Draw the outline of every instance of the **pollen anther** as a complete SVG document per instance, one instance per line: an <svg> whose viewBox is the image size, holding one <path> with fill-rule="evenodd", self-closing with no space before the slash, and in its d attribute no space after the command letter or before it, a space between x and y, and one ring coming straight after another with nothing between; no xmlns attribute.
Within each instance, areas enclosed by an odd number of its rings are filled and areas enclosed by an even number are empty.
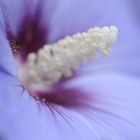
<svg viewBox="0 0 140 140"><path fill-rule="evenodd" d="M90 29L86 32L80 33L78 33L72 36L68 36L54 44L50 45L46 45L42 48L36 53L31 53L28 55L27 66L27 71L31 84L30 88L33 90L37 88L44 88L46 91L46 87L50 87L55 84L59 82L63 77L68 77L68 78L72 76L74 71L82 64L89 60L95 60L97 52L100 52L103 56L107 56L111 50L112 44L113 43L115 42L117 38L118 30L115 26L111 26L109 27L105 27L101 28L97 27Z"/></svg>
<svg viewBox="0 0 140 140"><path fill-rule="evenodd" d="M16 44L16 41L12 40L9 41L13 54L15 55L20 51L20 47Z"/></svg>

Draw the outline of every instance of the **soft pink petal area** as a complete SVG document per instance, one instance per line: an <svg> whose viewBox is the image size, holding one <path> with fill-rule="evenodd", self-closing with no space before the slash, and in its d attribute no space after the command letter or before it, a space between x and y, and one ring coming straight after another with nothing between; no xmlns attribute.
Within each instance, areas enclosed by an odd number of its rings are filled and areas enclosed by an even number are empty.
<svg viewBox="0 0 140 140"><path fill-rule="evenodd" d="M86 1L84 0L64 0L66 1L61 0L56 12L55 16L51 20L52 26L50 29L50 42L52 42L64 37L64 36L75 33L76 32L84 31L91 27L97 26L114 25L118 27L119 31L119 38L117 42L113 47L113 51L111 52L110 56L105 59L98 60L93 66L93 68L96 71L104 69L105 70L111 70L127 72L133 74L140 74L140 65L139 61L140 57L140 44L139 39L140 33L140 29L138 25L138 21L134 15L133 8L134 8L130 1L126 0L91 0Z"/></svg>
<svg viewBox="0 0 140 140"><path fill-rule="evenodd" d="M0 130L5 139L14 140L74 140L80 139L81 140L100 140L104 139L109 140L139 140L140 138L139 129L140 131L140 111L138 108L140 104L140 97L139 93L140 89L140 81L131 77L127 77L120 74L109 73L103 74L87 77L83 77L74 80L68 83L64 86L73 88L76 87L81 89L79 90L87 90L89 94L95 93L96 100L91 104L93 108L88 110L78 111L70 110L59 106L55 106L56 112L53 108L52 110L46 107L42 104L37 104L24 90L16 79L8 75L5 75L1 70L0 75L1 80L0 83L0 90L1 88L0 97L0 125Z"/></svg>

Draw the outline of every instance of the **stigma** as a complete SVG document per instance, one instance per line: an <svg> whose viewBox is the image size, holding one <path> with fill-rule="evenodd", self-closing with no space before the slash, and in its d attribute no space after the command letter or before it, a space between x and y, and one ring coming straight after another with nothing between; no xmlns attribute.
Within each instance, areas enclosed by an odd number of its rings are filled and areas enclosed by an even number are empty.
<svg viewBox="0 0 140 140"><path fill-rule="evenodd" d="M45 45L35 53L32 53L28 54L27 59L26 68L24 72L25 74L26 72L26 82L24 81L22 82L26 83L27 89L32 92L36 90L42 90L46 91L47 90L58 83L64 78L70 78L72 77L74 72L78 69L81 64L85 63L90 60L95 60L96 58L97 53L99 53L103 56L107 56L110 52L112 47L112 44L116 41L118 34L118 29L114 26L112 26L108 27L106 26L101 28L99 27L92 28L90 29L86 32L81 33L77 33L71 36L67 36L63 39L54 44Z"/></svg>

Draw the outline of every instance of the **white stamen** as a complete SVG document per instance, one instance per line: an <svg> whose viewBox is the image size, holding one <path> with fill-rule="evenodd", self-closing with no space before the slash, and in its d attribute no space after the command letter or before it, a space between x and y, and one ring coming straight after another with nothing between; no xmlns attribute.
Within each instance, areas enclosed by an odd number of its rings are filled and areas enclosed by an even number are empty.
<svg viewBox="0 0 140 140"><path fill-rule="evenodd" d="M78 33L72 36L68 36L54 44L50 45L46 45L42 48L35 54L36 53L31 53L28 55L27 66L27 71L28 79L29 77L31 83L29 89L33 90L40 87L42 89L43 86L45 90L46 88L50 87L60 81L62 77L70 77L73 75L73 71L74 71L83 63L84 63L89 60L94 60L96 57L96 53L99 52L104 56L108 55L111 50L112 44L113 43L115 42L117 38L118 30L115 26L110 26L112 27L105 27L101 28L97 27L91 29L86 32L80 33Z"/></svg>

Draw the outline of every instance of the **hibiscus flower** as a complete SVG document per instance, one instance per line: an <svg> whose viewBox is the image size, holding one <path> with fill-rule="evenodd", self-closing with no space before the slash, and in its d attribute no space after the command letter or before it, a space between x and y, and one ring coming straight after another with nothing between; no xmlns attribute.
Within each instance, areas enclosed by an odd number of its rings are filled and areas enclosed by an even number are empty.
<svg viewBox="0 0 140 140"><path fill-rule="evenodd" d="M62 140L66 139L97 140L107 139L108 140L140 140L139 132L140 128L140 112L138 109L140 96L139 94L140 86L140 80L133 75L137 75L138 65L134 63L138 55L133 56L137 50L138 43L135 35L139 34L134 25L131 14L129 13L128 4L124 1L113 1L109 0L101 5L101 0L97 1L91 0L87 1L81 0L74 1L69 0L65 1L61 0L56 1L52 0L33 0L29 1L25 0L1 0L0 23L0 79L0 132L2 139L15 140ZM99 28L98 27L88 30L88 32L80 33L61 39L80 31L84 31L95 26L102 26L106 24L115 24L121 32L118 43L115 45L111 54L108 58L100 58L95 62L83 63L95 58L96 52L100 52L104 55L108 54L113 41L115 40L117 31L115 26ZM112 6L114 6L114 14L112 14ZM131 34L128 33L128 29L132 29ZM84 50L87 46L92 49ZM134 67L127 67L132 63ZM84 44L85 48L79 48ZM94 41L89 40L92 36ZM59 58L59 61L57 62L55 58ZM125 18L125 22L121 21ZM104 45L99 43L106 43ZM45 73L43 70L45 66Z"/></svg>

